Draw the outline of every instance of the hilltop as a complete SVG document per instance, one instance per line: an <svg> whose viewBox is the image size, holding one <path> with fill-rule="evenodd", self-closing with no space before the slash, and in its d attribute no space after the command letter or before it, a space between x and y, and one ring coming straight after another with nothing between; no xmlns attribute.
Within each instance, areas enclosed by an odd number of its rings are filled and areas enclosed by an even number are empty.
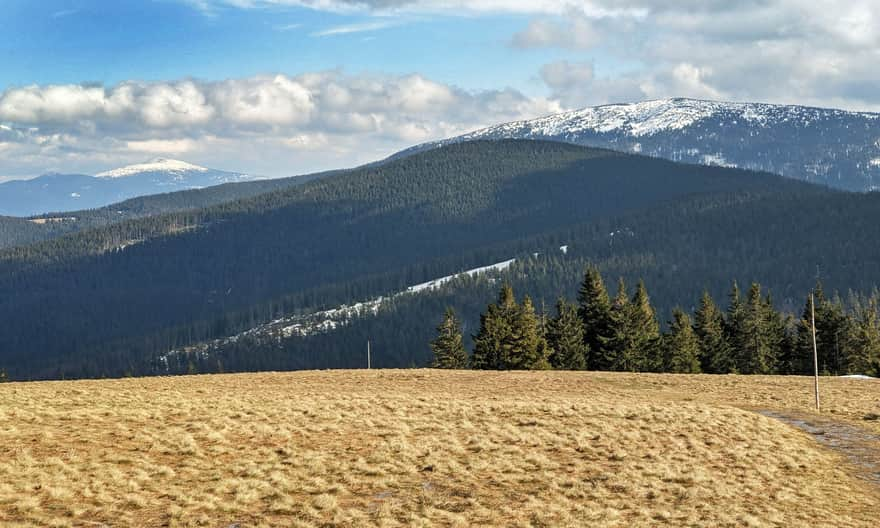
<svg viewBox="0 0 880 528"><path fill-rule="evenodd" d="M460 136L407 149L397 157L452 143L482 139L534 139L553 140L643 154L683 162L734 167L770 172L792 178L854 191L880 190L880 114L803 106L742 102L727 102L675 98L589 107L535 119L495 125Z"/></svg>

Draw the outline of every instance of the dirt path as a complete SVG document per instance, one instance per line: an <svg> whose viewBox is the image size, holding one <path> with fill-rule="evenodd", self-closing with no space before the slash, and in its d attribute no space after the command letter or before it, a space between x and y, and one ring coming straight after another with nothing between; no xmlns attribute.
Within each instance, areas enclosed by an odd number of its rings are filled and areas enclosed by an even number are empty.
<svg viewBox="0 0 880 528"><path fill-rule="evenodd" d="M820 416L794 412L767 410L760 410L760 414L773 418L800 429L808 433L821 444L845 456L858 470L858 477L880 486L880 436L855 425Z"/></svg>

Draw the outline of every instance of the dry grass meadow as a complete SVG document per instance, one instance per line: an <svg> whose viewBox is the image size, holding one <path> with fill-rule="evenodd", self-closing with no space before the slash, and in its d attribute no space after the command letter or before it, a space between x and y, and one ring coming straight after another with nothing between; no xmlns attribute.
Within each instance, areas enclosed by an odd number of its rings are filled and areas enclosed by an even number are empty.
<svg viewBox="0 0 880 528"><path fill-rule="evenodd" d="M857 468L804 432L751 411L761 408L809 413L811 380L807 378L511 372L449 372L415 370L278 373L93 381L0 384L0 526L210 526L554 526L877 526L880 518L880 487L857 477ZM880 408L880 381L835 379L823 381L826 415L880 432L880 423L862 419Z"/></svg>

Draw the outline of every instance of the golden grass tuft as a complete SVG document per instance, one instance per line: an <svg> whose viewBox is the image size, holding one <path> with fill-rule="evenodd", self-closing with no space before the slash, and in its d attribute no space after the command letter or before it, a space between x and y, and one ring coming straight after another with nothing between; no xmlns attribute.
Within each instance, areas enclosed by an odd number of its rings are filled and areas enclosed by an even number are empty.
<svg viewBox="0 0 880 528"><path fill-rule="evenodd" d="M880 494L874 485L855 477L845 460L801 432L750 410L770 409L808 412L811 400L807 378L654 375L553 372L447 372L419 370L278 373L70 382L0 384L0 526L329 526L756 526L876 526ZM880 382L835 379L822 381L827 415L880 432L880 423L861 419L880 405Z"/></svg>

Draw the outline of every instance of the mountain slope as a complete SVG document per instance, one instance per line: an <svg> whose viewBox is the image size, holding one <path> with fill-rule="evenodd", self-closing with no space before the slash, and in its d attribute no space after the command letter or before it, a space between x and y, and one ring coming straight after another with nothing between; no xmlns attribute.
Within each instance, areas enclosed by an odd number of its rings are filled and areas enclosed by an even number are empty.
<svg viewBox="0 0 880 528"><path fill-rule="evenodd" d="M880 189L880 114L808 107L749 103L734 103L681 99L667 99L637 103L598 106L531 120L502 124L443 141L417 146L395 155L403 156L450 143L480 139L536 139L553 140L638 153L682 162L729 166L775 173L788 177L848 190L859 191Z"/></svg>
<svg viewBox="0 0 880 528"><path fill-rule="evenodd" d="M880 194L818 193L744 193L694 196L621 216L571 226L510 245L508 254L518 258L498 276L459 277L416 295L407 292L360 305L370 308L343 315L344 324L330 312L306 314L201 346L180 349L146 368L153 373L185 372L190 361L201 371L214 371L218 362L227 370L272 370L326 368L358 368L363 365L362 346L369 339L373 346L373 365L392 368L431 364L429 343L446 307L453 306L463 325L466 346L479 327L479 315L496 296L501 281L511 284L518 296L529 293L540 311L543 304L548 311L560 295L574 301L587 264L600 267L612 292L619 276L631 286L643 278L662 324L675 306L694 311L704 289L723 307L734 279L744 291L752 281L759 281L772 296L776 307L797 317L803 308L806 293L814 286L818 272L827 292L868 292L880 283L880 251L872 242L880 233Z"/></svg>
<svg viewBox="0 0 880 528"><path fill-rule="evenodd" d="M326 172L292 177L216 185L205 188L142 196L94 209L81 210L44 214L26 218L0 216L0 249L29 244L52 239L68 234L110 225L130 220L163 214L203 208L254 196L298 185L339 172L337 171Z"/></svg>
<svg viewBox="0 0 880 528"><path fill-rule="evenodd" d="M30 216L51 212L90 209L125 200L133 197L191 189L195 189L227 183L252 181L259 179L248 175L210 169L174 160L158 159L144 164L134 165L105 172L95 176L68 174L48 174L29 180L14 180L0 184L0 215L11 216Z"/></svg>
<svg viewBox="0 0 880 528"><path fill-rule="evenodd" d="M507 141L464 143L372 167L337 174L291 188L201 210L161 215L122 223L0 252L0 318L18 331L0 336L0 363L15 375L45 376L118 374L122 369L143 372L145 359L197 341L231 334L282 314L299 313L369 298L449 274L505 260L534 250L539 240L567 237L569 228L698 196L736 194L748 197L780 192L790 195L827 195L830 191L768 175L721 168L681 165L661 160L551 142Z"/></svg>

